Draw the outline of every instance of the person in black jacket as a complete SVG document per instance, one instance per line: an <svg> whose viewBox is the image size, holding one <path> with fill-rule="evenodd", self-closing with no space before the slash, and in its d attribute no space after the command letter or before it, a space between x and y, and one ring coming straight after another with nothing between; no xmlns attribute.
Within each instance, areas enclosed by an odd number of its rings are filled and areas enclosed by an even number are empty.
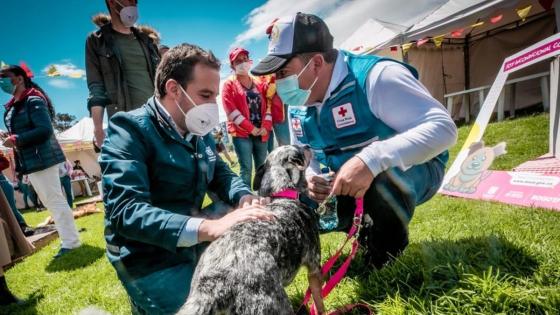
<svg viewBox="0 0 560 315"><path fill-rule="evenodd" d="M87 105L94 122L94 142L97 147L101 148L105 135L102 124L105 109L109 119L117 112L134 110L142 106L153 93L154 89L155 70L160 60L157 44L154 40L154 34L157 40L157 32L150 28L134 26L138 17L137 0L105 0L110 16L98 15L93 20L99 29L89 34L86 40L85 57L86 71L89 94Z"/></svg>
<svg viewBox="0 0 560 315"><path fill-rule="evenodd" d="M5 139L3 145L14 149L16 172L28 176L39 197L51 212L57 229L63 245L55 258L59 257L69 251L80 246L79 238L72 212L62 192L58 172L58 164L65 161L65 157L61 148L55 137L51 119L54 114L54 110L51 102L46 93L31 80L32 75L19 66L11 66L0 71L0 87L5 92L14 96L5 106L4 122L9 132L2 134Z"/></svg>

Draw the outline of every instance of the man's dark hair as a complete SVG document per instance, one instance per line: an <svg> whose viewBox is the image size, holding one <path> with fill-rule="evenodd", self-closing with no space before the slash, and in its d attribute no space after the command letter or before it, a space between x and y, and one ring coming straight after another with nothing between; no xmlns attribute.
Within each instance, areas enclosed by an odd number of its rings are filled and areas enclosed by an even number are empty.
<svg viewBox="0 0 560 315"><path fill-rule="evenodd" d="M297 56L301 58L303 62L307 63L314 56L318 54L322 55L326 63L331 64L335 62L338 55L338 50L334 49L324 52L314 52L298 54Z"/></svg>
<svg viewBox="0 0 560 315"><path fill-rule="evenodd" d="M105 0L105 2L107 9L110 14L111 11L110 6L108 0Z"/></svg>
<svg viewBox="0 0 560 315"><path fill-rule="evenodd" d="M214 69L219 70L220 68L220 62L211 51L206 51L198 46L184 43L169 50L163 57L156 70L155 81L155 95L159 98L166 96L165 85L168 80L173 79L177 81L183 87L193 79L193 72L195 65L201 63Z"/></svg>

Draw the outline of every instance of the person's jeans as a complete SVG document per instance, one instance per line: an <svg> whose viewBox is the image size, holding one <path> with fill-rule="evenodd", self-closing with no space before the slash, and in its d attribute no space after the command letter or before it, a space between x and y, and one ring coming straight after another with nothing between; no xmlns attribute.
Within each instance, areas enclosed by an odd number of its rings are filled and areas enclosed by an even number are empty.
<svg viewBox="0 0 560 315"><path fill-rule="evenodd" d="M286 117L284 121L282 123L278 123L273 125L274 133L279 146L288 145L290 144L290 137L289 124L288 117ZM287 107L285 107L285 112L287 112Z"/></svg>
<svg viewBox="0 0 560 315"><path fill-rule="evenodd" d="M62 193L62 189L58 172L58 164L44 170L29 174L29 179L40 199L51 213L55 223L55 226L61 239L63 248L73 249L80 246L80 242L73 215L72 210L68 205L67 201Z"/></svg>
<svg viewBox="0 0 560 315"><path fill-rule="evenodd" d="M251 135L247 138L233 137L233 143L238 159L240 166L240 176L245 184L251 187L252 170L253 162L254 161L255 168L257 168L264 163L267 155L267 151L268 143L262 141L260 136L256 137Z"/></svg>
<svg viewBox="0 0 560 315"><path fill-rule="evenodd" d="M8 182L4 176L5 175L1 175L0 178L0 185L13 212L16 218L19 225L21 226L25 226L27 225L22 215L17 208L16 205L13 186Z"/></svg>
<svg viewBox="0 0 560 315"><path fill-rule="evenodd" d="M73 198L71 181L70 176L66 175L67 176L60 177L61 184L64 189L64 193L65 191L67 201L71 209L73 206Z"/></svg>

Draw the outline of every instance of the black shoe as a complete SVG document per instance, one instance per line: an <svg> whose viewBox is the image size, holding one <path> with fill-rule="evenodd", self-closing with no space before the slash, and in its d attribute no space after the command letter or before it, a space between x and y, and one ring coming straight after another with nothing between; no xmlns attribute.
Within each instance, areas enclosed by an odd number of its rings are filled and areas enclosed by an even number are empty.
<svg viewBox="0 0 560 315"><path fill-rule="evenodd" d="M24 225L20 225L20 227L24 235L27 237L34 235L35 231L34 229L25 224Z"/></svg>
<svg viewBox="0 0 560 315"><path fill-rule="evenodd" d="M24 302L12 294L8 287L4 276L0 276L0 305L4 306L7 305L16 303L19 304Z"/></svg>
<svg viewBox="0 0 560 315"><path fill-rule="evenodd" d="M74 249L65 248L61 247L57 254L52 258L57 259L61 257L74 250Z"/></svg>

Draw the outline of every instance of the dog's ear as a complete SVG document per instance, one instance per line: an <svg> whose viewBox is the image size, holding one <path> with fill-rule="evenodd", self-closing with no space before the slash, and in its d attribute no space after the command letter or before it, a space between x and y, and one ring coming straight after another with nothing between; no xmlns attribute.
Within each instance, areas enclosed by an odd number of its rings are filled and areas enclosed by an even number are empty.
<svg viewBox="0 0 560 315"><path fill-rule="evenodd" d="M265 162L264 164L260 165L256 171L253 181L253 190L257 191L260 189L261 185L262 179L265 173L267 167L267 163Z"/></svg>

